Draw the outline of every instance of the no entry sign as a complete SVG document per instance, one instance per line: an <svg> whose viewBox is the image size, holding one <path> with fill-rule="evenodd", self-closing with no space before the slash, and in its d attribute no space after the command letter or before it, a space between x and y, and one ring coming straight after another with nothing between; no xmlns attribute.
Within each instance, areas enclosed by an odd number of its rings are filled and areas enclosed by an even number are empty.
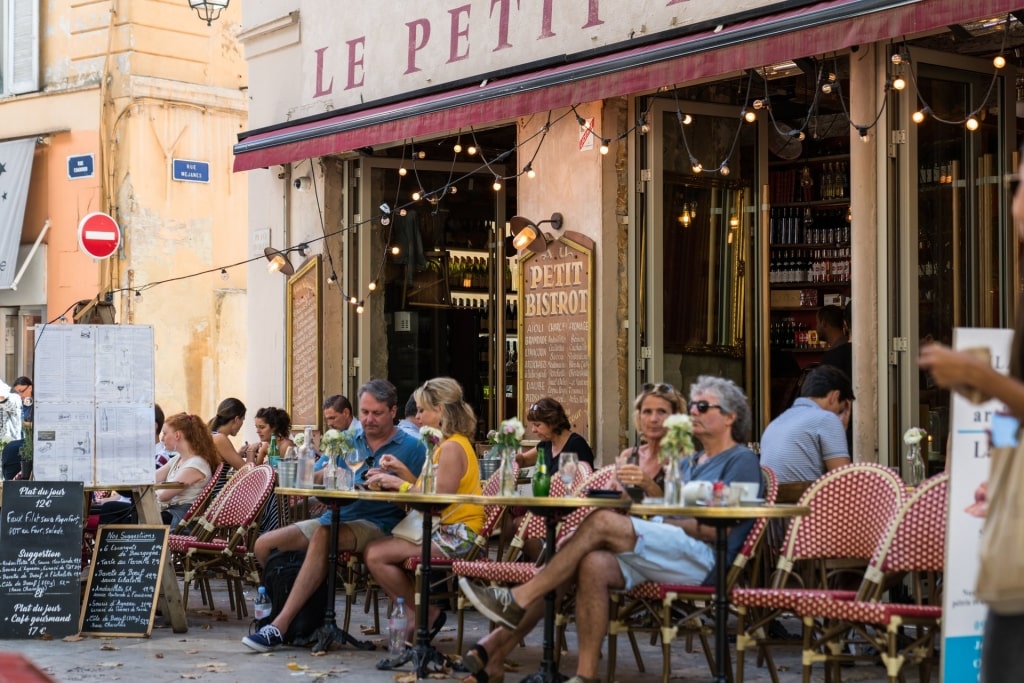
<svg viewBox="0 0 1024 683"><path fill-rule="evenodd" d="M78 226L78 239L81 250L96 259L105 259L111 256L118 248L121 238L121 232L117 223L110 215L100 212L94 212L83 217Z"/></svg>

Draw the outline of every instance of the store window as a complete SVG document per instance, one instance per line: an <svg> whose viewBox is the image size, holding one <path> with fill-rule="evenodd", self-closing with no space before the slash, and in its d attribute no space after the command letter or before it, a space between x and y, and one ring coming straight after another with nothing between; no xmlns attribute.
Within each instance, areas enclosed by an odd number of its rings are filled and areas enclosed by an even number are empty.
<svg viewBox="0 0 1024 683"><path fill-rule="evenodd" d="M39 28L40 24L39 0L0 0L0 95L20 94L39 90Z"/></svg>

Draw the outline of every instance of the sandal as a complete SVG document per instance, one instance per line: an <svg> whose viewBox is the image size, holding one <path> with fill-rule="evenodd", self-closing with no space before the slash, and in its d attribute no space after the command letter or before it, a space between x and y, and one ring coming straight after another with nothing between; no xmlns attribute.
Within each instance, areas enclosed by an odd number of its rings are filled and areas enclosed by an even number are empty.
<svg viewBox="0 0 1024 683"><path fill-rule="evenodd" d="M416 651L411 647L407 647L402 654L395 657L381 659L375 664L377 670L392 670L400 667L413 660Z"/></svg>
<svg viewBox="0 0 1024 683"><path fill-rule="evenodd" d="M463 655L462 662L466 669L473 674L486 673L485 670L489 657L485 648L481 643L476 643ZM478 678L478 683L486 683L486 681L482 681Z"/></svg>

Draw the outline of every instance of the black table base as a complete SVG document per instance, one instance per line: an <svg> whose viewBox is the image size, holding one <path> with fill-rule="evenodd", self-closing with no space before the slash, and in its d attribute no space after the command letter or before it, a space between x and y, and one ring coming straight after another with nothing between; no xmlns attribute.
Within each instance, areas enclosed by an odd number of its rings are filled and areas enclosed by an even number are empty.
<svg viewBox="0 0 1024 683"><path fill-rule="evenodd" d="M327 571L328 603L324 618L324 624L315 631L314 635L315 643L312 649L313 653L327 652L332 643L349 644L361 650L375 650L375 645L368 641L360 641L336 624L335 600L336 582L336 566L338 554L339 502L333 499L327 499L331 510L330 538L328 548Z"/></svg>
<svg viewBox="0 0 1024 683"><path fill-rule="evenodd" d="M453 668L452 662L432 646L428 622L429 612L432 534L433 530L432 519L435 504L414 504L409 506L422 512L422 537L420 573L420 592L417 613L417 623L416 642L413 648L413 662L417 680L427 679L432 670L446 670Z"/></svg>

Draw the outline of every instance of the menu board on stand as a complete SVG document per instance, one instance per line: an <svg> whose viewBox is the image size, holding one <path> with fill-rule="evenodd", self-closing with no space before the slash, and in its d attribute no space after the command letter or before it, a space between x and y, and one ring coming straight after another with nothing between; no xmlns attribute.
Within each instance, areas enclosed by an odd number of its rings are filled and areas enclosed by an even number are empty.
<svg viewBox="0 0 1024 683"><path fill-rule="evenodd" d="M321 308L320 285L321 276L320 259L318 255L313 257L289 279L286 303L287 356L286 409L291 417L293 427L313 426L319 429L322 360L321 355Z"/></svg>
<svg viewBox="0 0 1024 683"><path fill-rule="evenodd" d="M540 255L528 252L520 258L519 284L522 331L519 373L520 416L526 414L525 407L544 397L551 397L562 403L574 431L593 443L594 380L593 353L593 240L577 232L566 232Z"/></svg>
<svg viewBox="0 0 1024 683"><path fill-rule="evenodd" d="M78 632L80 608L84 486L79 482L65 482L12 480L4 483L2 498L3 515L0 521L0 639L65 637Z"/></svg>
<svg viewBox="0 0 1024 683"><path fill-rule="evenodd" d="M90 486L123 486L154 483L154 344L152 327L124 325L49 325L36 327L36 354L34 386L34 477L48 481L78 481Z"/></svg>

